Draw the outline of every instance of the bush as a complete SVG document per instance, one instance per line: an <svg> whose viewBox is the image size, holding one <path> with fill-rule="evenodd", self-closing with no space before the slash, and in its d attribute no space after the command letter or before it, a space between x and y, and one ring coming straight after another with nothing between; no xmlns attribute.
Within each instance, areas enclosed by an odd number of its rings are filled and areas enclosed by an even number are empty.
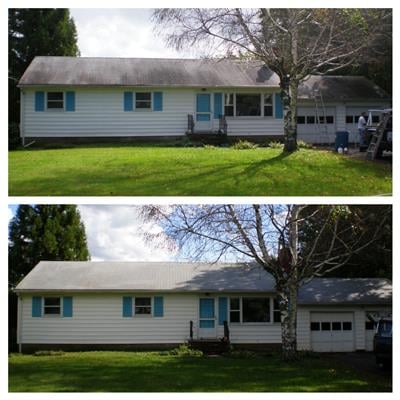
<svg viewBox="0 0 400 400"><path fill-rule="evenodd" d="M201 357L203 356L203 352L201 350L197 350L190 348L188 345L185 344L181 345L177 348L170 350L162 354L177 356Z"/></svg>
<svg viewBox="0 0 400 400"><path fill-rule="evenodd" d="M61 356L65 354L62 350L54 351L56 350L44 350L42 351L36 351L34 354L34 356Z"/></svg>
<svg viewBox="0 0 400 400"><path fill-rule="evenodd" d="M8 146L9 150L12 150L17 148L20 144L19 128L19 124L17 123L10 123L8 129Z"/></svg>
<svg viewBox="0 0 400 400"><path fill-rule="evenodd" d="M306 142L302 140L300 140L296 143L298 144L298 148L301 149L309 149L313 147L312 144Z"/></svg>
<svg viewBox="0 0 400 400"><path fill-rule="evenodd" d="M226 354L228 357L246 359L252 358L256 358L260 357L260 354L258 353L247 350L231 350Z"/></svg>
<svg viewBox="0 0 400 400"><path fill-rule="evenodd" d="M238 150L254 149L258 148L258 145L254 143L250 142L246 140L239 140L239 141L233 144L232 147L233 149Z"/></svg>
<svg viewBox="0 0 400 400"><path fill-rule="evenodd" d="M217 146L212 145L208 144L204 144L203 147L203 148L208 150L217 149Z"/></svg>
<svg viewBox="0 0 400 400"><path fill-rule="evenodd" d="M284 144L280 142L276 141L272 141L268 143L268 147L275 149L282 149L284 148Z"/></svg>

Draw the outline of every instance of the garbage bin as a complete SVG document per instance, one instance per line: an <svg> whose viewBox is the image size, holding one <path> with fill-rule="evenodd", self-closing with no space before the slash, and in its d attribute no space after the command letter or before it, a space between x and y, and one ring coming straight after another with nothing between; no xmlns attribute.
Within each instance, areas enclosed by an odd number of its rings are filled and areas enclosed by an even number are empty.
<svg viewBox="0 0 400 400"><path fill-rule="evenodd" d="M343 148L348 148L349 142L349 132L347 131L336 131L335 150L337 152L339 147Z"/></svg>

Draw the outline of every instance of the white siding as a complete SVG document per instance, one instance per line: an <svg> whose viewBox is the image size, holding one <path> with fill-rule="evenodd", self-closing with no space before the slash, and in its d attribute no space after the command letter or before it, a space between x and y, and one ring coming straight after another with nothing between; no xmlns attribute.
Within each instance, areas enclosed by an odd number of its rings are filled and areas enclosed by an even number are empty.
<svg viewBox="0 0 400 400"><path fill-rule="evenodd" d="M309 310L299 307L297 314L297 350L311 350L310 333L310 314Z"/></svg>
<svg viewBox="0 0 400 400"><path fill-rule="evenodd" d="M137 89L121 88L67 88L75 91L75 112L68 112L55 110L39 112L35 112L35 91L47 91L46 87L35 89L24 89L22 97L22 120L23 132L26 137L85 137L174 136L185 135L187 128L187 115L192 114L195 118L196 106L196 94L201 91L190 89L163 89L155 88L142 90L152 92L163 91L163 111L133 111L125 112L123 108L124 102L124 91L141 91ZM234 118L228 117L228 135L283 135L283 119L256 117L241 117ZM215 132L219 127L219 120L213 118L213 92L224 93L218 90L206 92L211 94L211 127ZM67 90L60 88L52 88L51 91L62 91Z"/></svg>

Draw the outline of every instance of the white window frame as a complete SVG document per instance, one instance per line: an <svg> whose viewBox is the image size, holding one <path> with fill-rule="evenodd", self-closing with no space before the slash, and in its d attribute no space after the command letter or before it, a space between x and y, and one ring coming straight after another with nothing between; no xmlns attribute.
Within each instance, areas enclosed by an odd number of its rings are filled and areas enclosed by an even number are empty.
<svg viewBox="0 0 400 400"><path fill-rule="evenodd" d="M50 91L46 91L46 100L45 98L46 104L46 111L53 112L60 112L65 111L66 101L65 96L65 92L63 91L57 90L54 90ZM63 107L61 108L49 108L48 105L48 94L51 93L62 93L63 99L62 97ZM55 100L50 100L50 102L55 101ZM61 100L56 100L58 101L60 101Z"/></svg>
<svg viewBox="0 0 400 400"><path fill-rule="evenodd" d="M270 118L273 119L275 115L275 96L273 92L269 93L270 92L265 92L263 93L262 94L262 117L266 118ZM270 116L265 116L264 114L265 110L265 106L266 104L264 103L265 99L265 95L270 95L272 98L272 104L271 102L272 108L272 115Z"/></svg>
<svg viewBox="0 0 400 400"><path fill-rule="evenodd" d="M149 112L153 111L153 103L154 105L153 96L153 92L145 91L141 91L139 92L135 92L135 98L134 111L139 112ZM150 94L150 108L137 108L137 95L138 93L143 94ZM141 100L138 101L142 102Z"/></svg>
<svg viewBox="0 0 400 400"><path fill-rule="evenodd" d="M226 116L226 118L252 119L258 119L262 118L273 119L275 118L275 95L274 97L275 92L234 92L228 91L230 92L224 92L224 116L225 114L225 105L231 105L225 103L225 94L232 94L233 102L233 116ZM237 95L260 95L260 116L237 116ZM265 116L264 111L264 107L266 104L264 103L265 99L265 95L271 95L272 99L272 116Z"/></svg>
<svg viewBox="0 0 400 400"><path fill-rule="evenodd" d="M142 295L138 296L135 296L132 303L133 310L132 314L134 317L141 318L149 318L153 316L154 307L153 296L147 296ZM137 314L136 311L136 299L139 298L150 298L150 313L148 314ZM141 307L149 307L147 306L138 306Z"/></svg>
<svg viewBox="0 0 400 400"><path fill-rule="evenodd" d="M226 116L228 118L234 118L236 114L236 93L232 92L225 92L223 93L224 99L223 110L224 116ZM225 106L233 106L233 115L231 116L226 115L225 112ZM225 95L232 95L232 99L233 103L231 104L226 104L225 101Z"/></svg>
<svg viewBox="0 0 400 400"><path fill-rule="evenodd" d="M49 296L45 296L43 297L42 312L42 316L47 318L60 318L63 314L63 305L62 296L50 295ZM58 298L60 301L60 306L47 306L45 305L46 301L47 298ZM60 309L60 313L58 314L47 314L45 313L46 307L54 308L58 308Z"/></svg>
<svg viewBox="0 0 400 400"><path fill-rule="evenodd" d="M252 295L241 295L237 296L228 296L228 320L229 324L236 325L243 325L248 326L255 325L259 326L260 325L275 325L282 324L279 322L274 322L273 313L274 311L273 302L275 298L274 296ZM270 317L270 321L264 322L243 322L243 298L269 298ZM230 317L230 310L231 312L230 303L230 298L239 298L240 314L240 322L231 322ZM237 311L236 309L232 311Z"/></svg>

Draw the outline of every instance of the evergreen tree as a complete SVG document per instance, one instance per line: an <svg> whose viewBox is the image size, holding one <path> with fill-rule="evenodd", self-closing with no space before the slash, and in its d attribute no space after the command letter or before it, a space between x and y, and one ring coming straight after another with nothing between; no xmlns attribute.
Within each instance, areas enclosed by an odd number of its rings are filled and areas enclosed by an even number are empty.
<svg viewBox="0 0 400 400"><path fill-rule="evenodd" d="M79 212L75 205L20 205L16 214L11 221L9 229L9 286L14 287L40 260L58 260L62 261L73 260L79 260L84 261L90 259L84 226L81 220Z"/></svg>
<svg viewBox="0 0 400 400"><path fill-rule="evenodd" d="M8 22L9 58L9 123L19 123L19 91L16 86L23 73L35 56L79 56L79 51L77 41L77 34L75 24L68 9L9 9Z"/></svg>

